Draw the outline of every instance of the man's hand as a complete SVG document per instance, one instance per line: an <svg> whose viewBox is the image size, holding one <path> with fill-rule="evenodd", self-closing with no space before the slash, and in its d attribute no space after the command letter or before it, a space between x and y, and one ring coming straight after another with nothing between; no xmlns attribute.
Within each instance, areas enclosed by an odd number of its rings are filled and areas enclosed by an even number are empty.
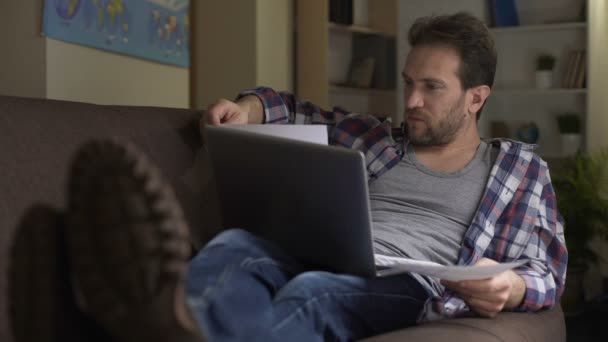
<svg viewBox="0 0 608 342"><path fill-rule="evenodd" d="M493 277L479 280L470 280L454 282L452 281L442 280L441 283L448 288L454 291L478 314L485 317L494 317L501 311L506 308L513 308L519 305L523 299L525 291L525 283L521 277L511 270L508 270ZM485 258L481 258L475 265L484 265L495 264L498 262Z"/></svg>
<svg viewBox="0 0 608 342"><path fill-rule="evenodd" d="M208 106L208 107L201 119L201 127L207 124L211 125L234 124L244 124L263 123L263 109L261 101L255 96L248 96L241 98L237 103L225 99L221 99Z"/></svg>

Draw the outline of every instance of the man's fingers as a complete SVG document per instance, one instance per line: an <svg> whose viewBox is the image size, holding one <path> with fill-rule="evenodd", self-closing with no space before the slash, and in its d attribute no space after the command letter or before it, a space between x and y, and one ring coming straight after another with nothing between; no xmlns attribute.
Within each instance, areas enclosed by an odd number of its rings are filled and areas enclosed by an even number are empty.
<svg viewBox="0 0 608 342"><path fill-rule="evenodd" d="M225 99L221 99L208 106L208 107L204 114L205 123L212 125L220 125L224 119L230 112L234 110L233 103Z"/></svg>
<svg viewBox="0 0 608 342"><path fill-rule="evenodd" d="M499 276L496 276L491 278L479 280L471 280L456 282L444 281L440 281L443 285L458 292L467 293L499 292L508 289L509 283L505 281Z"/></svg>
<svg viewBox="0 0 608 342"><path fill-rule="evenodd" d="M468 305L476 312L481 315L485 317L495 317L498 312L502 311L504 306L504 302L498 303L477 298L464 296L463 298Z"/></svg>
<svg viewBox="0 0 608 342"><path fill-rule="evenodd" d="M498 304L499 303L505 303L508 298L508 293L505 291L494 293L486 293L466 292L456 291L457 294L463 298L467 298L474 299L490 303Z"/></svg>
<svg viewBox="0 0 608 342"><path fill-rule="evenodd" d="M221 124L221 120L219 115L208 112L206 116L206 123L210 125L219 125Z"/></svg>

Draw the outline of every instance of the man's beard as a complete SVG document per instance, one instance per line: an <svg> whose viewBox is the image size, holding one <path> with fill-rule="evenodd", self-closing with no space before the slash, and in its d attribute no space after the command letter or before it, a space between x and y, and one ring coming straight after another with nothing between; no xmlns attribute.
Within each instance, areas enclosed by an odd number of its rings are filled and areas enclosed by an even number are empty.
<svg viewBox="0 0 608 342"><path fill-rule="evenodd" d="M419 118L424 121L426 128L421 134L411 134L407 120L404 128L406 136L413 145L426 146L438 146L445 145L453 141L457 133L462 127L464 124L463 95L455 105L448 110L448 113L442 121L440 121L438 127L433 127L431 124L431 118L427 112L418 109L406 110L407 115L414 114Z"/></svg>

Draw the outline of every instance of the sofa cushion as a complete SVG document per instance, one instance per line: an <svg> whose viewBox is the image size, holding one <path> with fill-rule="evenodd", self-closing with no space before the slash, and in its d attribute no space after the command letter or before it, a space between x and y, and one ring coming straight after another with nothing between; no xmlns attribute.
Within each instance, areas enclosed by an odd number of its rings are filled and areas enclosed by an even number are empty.
<svg viewBox="0 0 608 342"><path fill-rule="evenodd" d="M522 342L526 341L535 342L561 342L566 340L566 335L563 311L559 305L553 309L536 313L503 312L493 319L481 318L463 318L439 321L410 328L366 339L365 342L395 342L408 341L431 342L453 342L464 341L487 342Z"/></svg>

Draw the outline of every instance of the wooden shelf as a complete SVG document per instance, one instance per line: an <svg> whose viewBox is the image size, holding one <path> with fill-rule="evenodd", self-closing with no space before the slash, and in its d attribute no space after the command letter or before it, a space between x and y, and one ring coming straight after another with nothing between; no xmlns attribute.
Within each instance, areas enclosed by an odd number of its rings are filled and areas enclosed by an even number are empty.
<svg viewBox="0 0 608 342"><path fill-rule="evenodd" d="M555 31L564 30L583 29L587 28L587 22L571 22L569 23L556 23L552 24L530 25L517 26L501 27L490 27L490 32L499 34L502 33L511 33L538 32Z"/></svg>
<svg viewBox="0 0 608 342"><path fill-rule="evenodd" d="M368 88L349 86L344 85L330 84L330 92L340 93L344 93L358 95L394 95L396 91L395 89L386 89Z"/></svg>
<svg viewBox="0 0 608 342"><path fill-rule="evenodd" d="M491 92L498 94L531 94L535 95L542 94L586 94L588 89L584 88L551 88L547 89L525 88L496 88Z"/></svg>
<svg viewBox="0 0 608 342"><path fill-rule="evenodd" d="M329 29L334 32L358 33L378 35L381 35L389 37L394 37L394 34L392 33L380 31L369 27L353 25L346 25L329 22Z"/></svg>

